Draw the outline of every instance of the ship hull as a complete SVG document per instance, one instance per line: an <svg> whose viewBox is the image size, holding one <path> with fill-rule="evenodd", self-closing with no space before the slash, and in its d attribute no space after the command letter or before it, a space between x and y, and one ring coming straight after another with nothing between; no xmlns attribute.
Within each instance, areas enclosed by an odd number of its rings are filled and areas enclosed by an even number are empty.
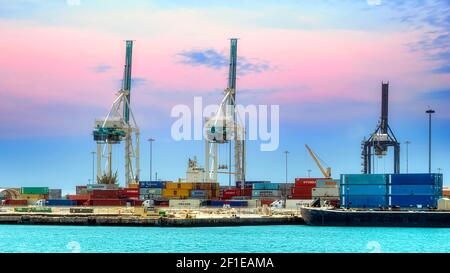
<svg viewBox="0 0 450 273"><path fill-rule="evenodd" d="M302 217L307 225L316 226L356 226L379 227L450 227L450 212L411 211L355 211L333 210L310 208L302 208L301 211Z"/></svg>

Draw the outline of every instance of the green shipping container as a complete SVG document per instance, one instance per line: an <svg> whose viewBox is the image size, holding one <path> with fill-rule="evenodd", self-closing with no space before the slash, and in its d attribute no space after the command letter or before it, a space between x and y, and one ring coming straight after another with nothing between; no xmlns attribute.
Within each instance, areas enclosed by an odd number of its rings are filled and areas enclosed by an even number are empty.
<svg viewBox="0 0 450 273"><path fill-rule="evenodd" d="M47 187L22 187L21 190L21 194L32 194L45 195L49 193L49 188Z"/></svg>
<svg viewBox="0 0 450 273"><path fill-rule="evenodd" d="M345 184L350 185L386 185L388 180L387 179L387 175L381 174L342 174L341 177L340 181L341 185Z"/></svg>
<svg viewBox="0 0 450 273"><path fill-rule="evenodd" d="M46 213L50 213L52 212L52 208L46 208L32 207L34 208L30 208L30 212Z"/></svg>
<svg viewBox="0 0 450 273"><path fill-rule="evenodd" d="M14 211L17 212L29 212L29 208L21 207L17 208L14 208Z"/></svg>

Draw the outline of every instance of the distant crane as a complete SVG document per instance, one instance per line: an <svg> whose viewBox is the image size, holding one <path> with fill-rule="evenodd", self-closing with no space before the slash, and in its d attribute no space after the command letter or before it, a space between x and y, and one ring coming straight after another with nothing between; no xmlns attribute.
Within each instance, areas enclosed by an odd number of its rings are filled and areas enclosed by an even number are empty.
<svg viewBox="0 0 450 273"><path fill-rule="evenodd" d="M119 90L111 108L106 117L102 119L96 119L93 134L94 139L97 143L97 182L102 177L113 178L112 169L112 145L118 144L125 139L125 184L136 183L139 181L140 166L139 161L139 128L136 123L131 107L130 101L131 79L132 55L133 41L128 40L126 43L126 52L123 81L121 90ZM102 171L103 159L106 158L105 168L105 172ZM113 180L107 179L109 182L115 180L115 175Z"/></svg>
<svg viewBox="0 0 450 273"><path fill-rule="evenodd" d="M305 144L305 146L311 156L322 173L325 178L331 178L331 167L328 167L325 169L320 162L318 156L316 156L314 152L310 149L308 145Z"/></svg>
<svg viewBox="0 0 450 273"><path fill-rule="evenodd" d="M374 161L372 158L373 154L381 158L387 155L389 146L394 148L394 173L396 174L400 173L400 145L389 125L388 120L388 114L389 82L386 83L382 82L382 88L381 113L381 117L375 131L370 136L368 140L364 139L362 146L362 151L361 156L363 160L363 168L362 172L366 174L370 174L374 172L372 169Z"/></svg>

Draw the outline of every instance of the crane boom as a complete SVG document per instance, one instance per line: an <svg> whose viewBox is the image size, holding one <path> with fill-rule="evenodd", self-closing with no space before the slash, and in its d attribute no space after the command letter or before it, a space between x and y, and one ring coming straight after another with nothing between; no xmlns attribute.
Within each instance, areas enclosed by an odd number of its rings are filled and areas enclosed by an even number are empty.
<svg viewBox="0 0 450 273"><path fill-rule="evenodd" d="M331 168L329 168L329 167L325 169L320 162L317 157L314 153L309 147L309 146L305 144L305 146L311 156L317 165L324 176L326 178L331 178Z"/></svg>

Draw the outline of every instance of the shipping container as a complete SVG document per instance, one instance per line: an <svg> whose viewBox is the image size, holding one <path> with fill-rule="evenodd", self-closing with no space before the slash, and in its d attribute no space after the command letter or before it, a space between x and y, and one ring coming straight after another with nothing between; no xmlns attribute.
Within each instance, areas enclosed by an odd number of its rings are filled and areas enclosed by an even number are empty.
<svg viewBox="0 0 450 273"><path fill-rule="evenodd" d="M295 178L295 187L304 187L302 186L316 187L317 180L320 180L317 178ZM320 179L323 180L323 179L324 178Z"/></svg>
<svg viewBox="0 0 450 273"><path fill-rule="evenodd" d="M162 194L162 189L160 188L141 188L139 191L140 194L144 194L145 196L145 194L160 195Z"/></svg>
<svg viewBox="0 0 450 273"><path fill-rule="evenodd" d="M277 190L253 190L252 195L254 197L280 197L281 195L281 191Z"/></svg>
<svg viewBox="0 0 450 273"><path fill-rule="evenodd" d="M387 175L381 174L343 174L342 176L341 174L340 184L357 185L386 185L387 183Z"/></svg>
<svg viewBox="0 0 450 273"><path fill-rule="evenodd" d="M90 205L93 206L124 206L126 205L126 201L125 200L117 199L91 199L93 200L89 200Z"/></svg>
<svg viewBox="0 0 450 273"><path fill-rule="evenodd" d="M442 174L435 174L423 173L419 174L389 174L390 184L395 185L434 185L442 187L443 183L443 178Z"/></svg>
<svg viewBox="0 0 450 273"><path fill-rule="evenodd" d="M396 184L398 185L392 185L390 188L390 194L393 195L434 195L439 196L439 191L436 191L434 185L400 185Z"/></svg>
<svg viewBox="0 0 450 273"><path fill-rule="evenodd" d="M169 182L167 183L166 184L165 189L170 190L178 190L176 189L185 190L192 190L193 188L193 183L187 182Z"/></svg>
<svg viewBox="0 0 450 273"><path fill-rule="evenodd" d="M172 198L186 198L190 196L190 191L185 189L165 189L162 191L162 195L163 197Z"/></svg>
<svg viewBox="0 0 450 273"><path fill-rule="evenodd" d="M87 194L87 186L83 186L85 185L81 186L76 186L76 192L77 196L79 194Z"/></svg>
<svg viewBox="0 0 450 273"><path fill-rule="evenodd" d="M253 188L254 183L255 184L264 183L270 183L270 181L245 181L244 184L244 188ZM241 185L242 187L242 182L240 181L236 181L236 187L238 188L242 188Z"/></svg>
<svg viewBox="0 0 450 273"><path fill-rule="evenodd" d="M412 196L400 195L393 195L389 196L389 202L390 206L398 206L401 208L436 208L437 206L437 202L439 198L433 195L416 195Z"/></svg>
<svg viewBox="0 0 450 273"><path fill-rule="evenodd" d="M26 200L10 199L5 199L7 200L2 200L2 204L6 206L24 206L28 204L28 201Z"/></svg>
<svg viewBox="0 0 450 273"><path fill-rule="evenodd" d="M446 211L450 211L450 199L446 198L442 198L438 200L438 210Z"/></svg>
<svg viewBox="0 0 450 273"><path fill-rule="evenodd" d="M343 206L346 208L386 208L389 206L387 198L385 195L379 196L347 196L343 195L345 196L341 196L341 206Z"/></svg>
<svg viewBox="0 0 450 273"><path fill-rule="evenodd" d="M129 183L128 186L128 188L135 189L139 189L139 183Z"/></svg>
<svg viewBox="0 0 450 273"><path fill-rule="evenodd" d="M160 189L165 188L166 181L140 181L139 184L139 188L158 188Z"/></svg>
<svg viewBox="0 0 450 273"><path fill-rule="evenodd" d="M48 199L48 195L46 194L21 194L20 197L20 199L35 200Z"/></svg>
<svg viewBox="0 0 450 273"><path fill-rule="evenodd" d="M279 188L279 184L273 183L256 183L254 184L253 185L253 190L278 190Z"/></svg>
<svg viewBox="0 0 450 273"><path fill-rule="evenodd" d="M169 207L176 208L199 208L201 205L201 200L197 199L185 199L181 200L169 200Z"/></svg>
<svg viewBox="0 0 450 273"><path fill-rule="evenodd" d="M62 190L60 189L49 189L49 194L48 198L51 199L62 199Z"/></svg>
<svg viewBox="0 0 450 273"><path fill-rule="evenodd" d="M103 189L105 190L92 190L90 196L91 199L115 199L119 197L121 193L121 191L112 189L107 190Z"/></svg>
<svg viewBox="0 0 450 273"><path fill-rule="evenodd" d="M224 205L228 205L231 207L247 207L248 204L247 201L243 200L209 200L207 203L208 206L215 207L223 207Z"/></svg>
<svg viewBox="0 0 450 273"><path fill-rule="evenodd" d="M450 189L445 189L444 187L442 194L442 195L446 197L450 197Z"/></svg>
<svg viewBox="0 0 450 273"><path fill-rule="evenodd" d="M50 200L46 200L45 205L48 206L76 206L77 204L77 202L73 200L63 199L48 199Z"/></svg>
<svg viewBox="0 0 450 273"><path fill-rule="evenodd" d="M70 200L78 201L79 200L85 200L85 201L90 199L90 195L86 194L85 195L79 194L75 195L67 195L67 199Z"/></svg>
<svg viewBox="0 0 450 273"><path fill-rule="evenodd" d="M97 190L116 190L120 187L119 186L118 184L89 184L87 185L87 189L88 191Z"/></svg>
<svg viewBox="0 0 450 273"><path fill-rule="evenodd" d="M368 185L354 184L346 185L344 184L341 189L341 194L361 196L384 195L388 194L387 193L387 185Z"/></svg>
<svg viewBox="0 0 450 273"><path fill-rule="evenodd" d="M200 198L207 198L209 194L207 193L211 191L205 190L192 190L191 193L191 197Z"/></svg>
<svg viewBox="0 0 450 273"><path fill-rule="evenodd" d="M49 192L49 188L47 187L22 187L21 190L21 194L30 195L47 195Z"/></svg>
<svg viewBox="0 0 450 273"><path fill-rule="evenodd" d="M288 209L298 209L302 207L309 207L313 200L304 200L292 199L288 199L287 201L286 199L286 203L285 207Z"/></svg>
<svg viewBox="0 0 450 273"><path fill-rule="evenodd" d="M339 187L340 180L317 180L316 184L316 188L328 188Z"/></svg>
<svg viewBox="0 0 450 273"><path fill-rule="evenodd" d="M312 196L313 198L326 197L339 197L339 189L336 187L332 188L313 188L312 192Z"/></svg>

